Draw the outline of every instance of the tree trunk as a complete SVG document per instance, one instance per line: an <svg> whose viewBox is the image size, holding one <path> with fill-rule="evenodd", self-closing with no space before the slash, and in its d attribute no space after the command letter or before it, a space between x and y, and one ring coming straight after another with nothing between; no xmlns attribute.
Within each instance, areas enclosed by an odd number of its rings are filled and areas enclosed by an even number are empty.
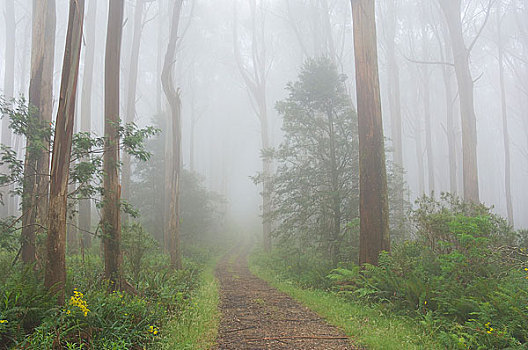
<svg viewBox="0 0 528 350"><path fill-rule="evenodd" d="M194 142L195 136L195 130L196 122L194 114L192 119L191 120L190 135L190 139L189 160L189 167L191 172L194 172L194 166L195 168L194 161L194 155L195 147L194 149L195 140Z"/></svg>
<svg viewBox="0 0 528 350"><path fill-rule="evenodd" d="M45 286L57 294L59 304L64 304L64 288L66 280L66 266L65 262L66 236L67 201L69 170L75 114L76 95L82 36L84 12L84 0L70 1L70 8L61 82L59 105L57 115L51 170L50 187L50 196L48 218L49 227L47 241L47 254L45 274Z"/></svg>
<svg viewBox="0 0 528 350"><path fill-rule="evenodd" d="M453 194L457 193L457 163L456 140L456 135L454 121L454 104L455 98L452 89L452 67L446 64L442 64L442 79L444 87L444 93L446 113L446 122L444 130L447 139L448 149L449 188L451 193ZM449 39L447 33L442 33L439 28L434 27L434 34L439 42L441 61L446 62L452 59L451 49L449 44ZM442 27L443 31L448 28Z"/></svg>
<svg viewBox="0 0 528 350"><path fill-rule="evenodd" d="M136 107L136 95L138 76L139 56L141 40L141 35L143 27L142 19L143 19L144 0L137 0L134 15L134 24L131 59L130 64L126 114L126 123L131 123L135 121ZM122 174L122 198L127 201L130 201L130 195L131 159L129 154L125 152L123 155ZM124 222L128 221L128 215L124 214L123 216Z"/></svg>
<svg viewBox="0 0 528 350"><path fill-rule="evenodd" d="M432 137L431 94L431 72L428 65L422 65L420 68L422 76L421 77L421 85L423 104L423 108L425 124L425 141L427 161L428 189L428 195L433 195L435 188L434 165L434 157ZM424 58L429 59L429 51L430 39L428 35L428 30L426 20L427 17L426 10L423 6L420 9L420 14L422 18L421 41L422 49Z"/></svg>
<svg viewBox="0 0 528 350"><path fill-rule="evenodd" d="M425 178L424 174L425 170L424 161L423 156L424 158L422 143L421 124L422 126L420 115L417 115L414 124L414 131L415 149L417 162L418 182L418 191L420 196L425 195Z"/></svg>
<svg viewBox="0 0 528 350"><path fill-rule="evenodd" d="M165 48L165 44L164 37L166 27L164 18L165 8L165 0L158 0L158 34L157 47L158 51L156 65L156 70L157 76L161 76L163 65L163 52ZM156 105L158 114L162 114L163 110L163 101L161 81L156 84Z"/></svg>
<svg viewBox="0 0 528 350"><path fill-rule="evenodd" d="M115 284L119 282L121 254L120 245L121 236L120 213L120 189L118 172L119 156L119 90L121 44L124 4L124 0L112 0L109 4L109 9L105 61L105 133L104 172L104 179L103 184L104 188L102 222L105 268L105 278Z"/></svg>
<svg viewBox="0 0 528 350"><path fill-rule="evenodd" d="M271 212L271 182L272 162L269 157L263 157L263 194L262 192L263 200L263 238L264 248L266 252L270 252L272 247L271 240L271 220L269 216ZM261 133L261 140L263 149L265 150L270 148L268 125L267 108L266 103L265 86L261 90L259 121L260 119Z"/></svg>
<svg viewBox="0 0 528 350"><path fill-rule="evenodd" d="M250 92L252 98L253 106L260 123L262 150L270 149L270 144L267 108L266 83L266 58L265 39L262 34L264 29L259 32L257 29L257 5L255 0L249 2L251 14L251 58L252 59L251 74L244 65L238 42L237 4L234 2L234 26L233 30L234 52L237 65L247 88ZM271 221L270 217L271 209L271 181L272 160L268 157L263 157L263 186L262 195L263 243L265 251L269 252L271 249ZM260 46L258 39L260 33Z"/></svg>
<svg viewBox="0 0 528 350"><path fill-rule="evenodd" d="M391 133L393 152L393 159L396 166L403 170L403 153L402 130L401 102L400 87L400 77L399 68L396 56L396 46L397 18L397 4L395 0L388 1L387 15L390 17L386 27L389 34L387 41L388 69L388 90L389 107L391 119ZM402 184L402 187L396 189L396 198L395 202L397 203L396 211L398 218L404 218L404 202L403 175L398 172L394 175L399 177L398 182Z"/></svg>
<svg viewBox="0 0 528 350"><path fill-rule="evenodd" d="M423 66L422 69L423 74L421 78L422 82L422 94L424 111L425 125L425 138L427 161L428 187L428 194L431 195L434 193L435 186L434 185L434 162L432 144L432 136L431 113L430 88L430 73L428 67Z"/></svg>
<svg viewBox="0 0 528 350"><path fill-rule="evenodd" d="M179 198L180 192L181 153L181 103L179 91L174 88L173 73L173 67L178 39L178 33L181 11L183 0L176 0L174 4L171 26L168 45L161 77L163 89L169 104L171 112L173 157L173 166L171 186L170 215L169 223L171 232L170 239L170 248L171 264L173 268L178 269L182 268L179 225L180 217Z"/></svg>
<svg viewBox="0 0 528 350"><path fill-rule="evenodd" d="M4 96L7 100L12 99L14 96L15 48L15 40L8 37L11 34L15 39L16 35L16 29L14 5L14 0L6 0L4 17L5 19L6 39L5 46L5 67L3 92ZM0 218L8 217L14 203L10 193L14 186L10 185L2 189L1 192L3 204L0 204ZM10 119L4 115L2 122L2 131L1 140L2 144L12 148L12 133L9 125ZM2 169L2 173L7 173L7 169Z"/></svg>
<svg viewBox="0 0 528 350"><path fill-rule="evenodd" d="M451 82L451 75L449 71L449 67L443 66L443 78L445 93L446 117L446 130L448 146L449 169L450 189L451 194L457 193L457 165L456 142L456 136L454 123L453 96Z"/></svg>
<svg viewBox="0 0 528 350"><path fill-rule="evenodd" d="M170 222L170 205L172 190L172 177L174 166L173 167L172 150L172 132L170 128L171 122L167 115L165 127L164 158L164 186L165 188L163 201L164 237L164 252L169 254L170 250L171 229Z"/></svg>
<svg viewBox="0 0 528 350"><path fill-rule="evenodd" d="M446 19L449 31L453 53L455 69L459 93L461 115L462 133L463 165L463 175L464 199L471 202L479 203L478 169L477 164L477 146L476 119L474 105L474 83L471 74L469 64L469 51L465 44L461 19L461 0L439 0L439 4L442 9Z"/></svg>
<svg viewBox="0 0 528 350"><path fill-rule="evenodd" d="M502 20L498 11L497 13L498 19L498 54L499 74L501 97L502 127L503 125L503 137L505 161L505 187L508 221L512 226L514 223L511 187L511 165L510 146L508 124L508 117L507 102L505 88L504 61L504 47L502 31Z"/></svg>
<svg viewBox="0 0 528 350"><path fill-rule="evenodd" d="M341 190L339 182L339 173L336 152L334 120L334 111L330 110L327 112L329 139L329 145L330 165L331 167L330 172L330 176L332 196L332 210L333 214L330 241L331 241L330 248L331 257L333 265L336 266L339 261L339 249L341 229Z"/></svg>
<svg viewBox="0 0 528 350"><path fill-rule="evenodd" d="M390 251L387 182L383 131L378 68L377 45L375 15L375 3L371 0L351 0L353 19L354 47L355 51L357 96L360 170L360 243L359 264L367 263L377 265L380 251Z"/></svg>
<svg viewBox="0 0 528 350"><path fill-rule="evenodd" d="M84 69L83 73L81 111L81 132L91 132L91 125L92 101L91 97L92 93L95 44L96 16L97 14L97 0L89 0L84 35L86 45L85 50ZM87 199L79 201L79 227L82 232L81 245L82 249L91 247L91 234L89 233L91 229L91 200Z"/></svg>
<svg viewBox="0 0 528 350"><path fill-rule="evenodd" d="M33 0L33 7L31 66L29 97L29 104L35 108L33 122L37 123L42 127L47 127L51 123L53 106L53 70L56 21L55 6L55 0ZM22 201L23 221L21 237L22 247L22 260L26 263L32 263L37 259L36 254L35 240L36 234L46 227L48 202L49 170L49 148L50 140L46 137L36 140L30 136L27 141L24 168L24 179Z"/></svg>

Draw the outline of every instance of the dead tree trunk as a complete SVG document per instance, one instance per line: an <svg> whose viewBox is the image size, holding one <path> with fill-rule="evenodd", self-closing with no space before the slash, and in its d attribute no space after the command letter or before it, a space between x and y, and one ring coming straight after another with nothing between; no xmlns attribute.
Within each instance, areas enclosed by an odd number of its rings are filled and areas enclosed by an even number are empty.
<svg viewBox="0 0 528 350"><path fill-rule="evenodd" d="M65 261L66 239L67 199L70 161L75 113L76 94L82 37L84 12L84 0L70 1L68 26L63 65L59 105L58 109L52 159L50 185L50 196L48 216L47 256L45 274L45 286L57 294L59 304L64 304L64 287L66 280L66 265Z"/></svg>
<svg viewBox="0 0 528 350"><path fill-rule="evenodd" d="M370 0L351 0L353 19L354 47L355 51L358 119L360 171L360 241L359 264L377 264L380 251L390 251L387 182L383 131L378 68L376 27L375 18L375 2Z"/></svg>
<svg viewBox="0 0 528 350"><path fill-rule="evenodd" d="M51 122L52 112L53 69L56 19L55 8L55 0L33 0L33 9L31 67L29 97L29 104L35 108L32 123L38 124L38 128L47 128ZM45 136L34 136L29 135L27 140L24 167L24 179L22 200L23 226L21 237L22 245L22 260L26 263L34 262L36 258L35 238L37 233L46 227L48 200L49 172L49 138Z"/></svg>
<svg viewBox="0 0 528 350"><path fill-rule="evenodd" d="M463 163L463 169L464 199L468 201L479 202L478 170L477 163L477 144L476 119L474 105L474 84L469 65L469 58L471 46L468 48L465 43L461 19L461 0L439 0L440 6L445 16L450 36L450 39L453 50L454 63L458 86L461 115L462 133Z"/></svg>
<svg viewBox="0 0 528 350"><path fill-rule="evenodd" d="M5 62L4 85L3 89L4 97L8 100L14 97L15 59L15 41L13 38L16 37L16 29L14 5L14 0L6 0L4 16L5 20L6 37L5 46ZM4 218L8 216L12 210L14 203L10 193L14 186L10 185L1 191L3 204L0 204L0 217ZM2 131L1 140L2 144L11 147L12 145L12 135L11 130L9 127L9 118L5 115L2 121ZM10 33L14 37L12 38L7 38ZM2 172L6 173L8 169L3 169Z"/></svg>
<svg viewBox="0 0 528 350"><path fill-rule="evenodd" d="M137 0L134 15L134 23L131 58L130 63L126 113L126 123L131 123L135 121L136 107L136 95L138 76L139 56L141 40L141 35L143 27L143 12L145 1L143 0ZM131 159L129 154L125 152L123 155L122 174L122 199L129 201L130 199L130 188L131 166ZM125 223L128 219L126 213L123 218Z"/></svg>
<svg viewBox="0 0 528 350"><path fill-rule="evenodd" d="M104 177L103 184L104 188L102 222L105 268L105 278L114 284L119 282L120 276L120 257L121 253L120 244L121 236L120 213L120 189L118 172L119 156L119 89L121 44L124 4L124 0L112 0L109 4L109 9L107 35L105 59L105 140L104 165Z"/></svg>
<svg viewBox="0 0 528 350"><path fill-rule="evenodd" d="M89 0L88 4L84 35L86 44L85 53L82 88L81 115L81 132L91 132L92 97L93 74L94 66L95 44L96 17L97 13L97 0ZM79 226L82 233L81 242L81 249L88 248L91 246L91 234L89 233L91 229L91 200L87 199L79 201Z"/></svg>
<svg viewBox="0 0 528 350"><path fill-rule="evenodd" d="M171 26L168 45L161 77L163 89L170 107L171 113L172 130L173 164L171 187L170 214L170 248L171 264L173 268L178 269L182 268L179 225L180 217L179 198L180 192L181 154L181 102L179 92L174 86L173 75L173 68L178 40L178 32L183 0L176 0L174 4Z"/></svg>

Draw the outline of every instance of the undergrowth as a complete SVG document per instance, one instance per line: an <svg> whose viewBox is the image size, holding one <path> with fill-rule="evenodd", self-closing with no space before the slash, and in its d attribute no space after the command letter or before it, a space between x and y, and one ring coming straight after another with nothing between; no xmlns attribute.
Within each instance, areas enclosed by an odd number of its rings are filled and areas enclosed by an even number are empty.
<svg viewBox="0 0 528 350"><path fill-rule="evenodd" d="M443 348L435 341L433 334L409 317L395 315L381 307L347 300L328 290L306 286L305 277L300 282L292 273L291 265L278 254L269 255L256 250L250 257L250 270L259 277L265 280L278 289L296 299L323 317L331 324L343 329L356 345L372 349L439 349Z"/></svg>
<svg viewBox="0 0 528 350"><path fill-rule="evenodd" d="M255 253L252 259L253 271L322 314L331 322L343 328L361 344L373 348L431 348L437 344L444 349L528 349L528 239L525 231L516 231L502 218L492 213L491 209L483 205L467 203L450 194L442 194L439 199L424 197L417 201L415 210L411 212L414 239L394 245L390 254L382 251L378 266L365 265L361 268L353 262L341 263L333 269L319 252L313 251L298 255L293 254L283 246L270 255ZM378 337L388 337L382 342Z"/></svg>
<svg viewBox="0 0 528 350"><path fill-rule="evenodd" d="M56 298L49 295L43 285L42 278L31 266L27 267L18 264L0 271L0 349L113 349L205 349L214 339L217 322L217 307L218 295L212 271L216 254L207 248L187 247L183 270L171 270L168 257L153 248L134 261L125 253L123 274L134 289L133 293L112 290L102 277L103 266L96 249L81 256L75 254L68 257L68 268L66 294L64 306L56 306ZM9 266L14 256L5 252L0 255L2 266Z"/></svg>

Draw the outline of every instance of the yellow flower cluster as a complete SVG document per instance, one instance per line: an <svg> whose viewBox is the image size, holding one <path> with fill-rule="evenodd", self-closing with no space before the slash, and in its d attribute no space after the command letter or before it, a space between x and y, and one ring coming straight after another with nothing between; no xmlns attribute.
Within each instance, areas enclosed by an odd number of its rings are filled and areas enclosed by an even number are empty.
<svg viewBox="0 0 528 350"><path fill-rule="evenodd" d="M485 325L485 326L487 330L486 332L489 334L493 334L492 333L494 330L495 329L490 326L490 322L487 322Z"/></svg>
<svg viewBox="0 0 528 350"><path fill-rule="evenodd" d="M112 293L115 295L116 295L120 298L123 298L123 293L119 291L114 290Z"/></svg>
<svg viewBox="0 0 528 350"><path fill-rule="evenodd" d="M74 295L70 297L70 305L78 307L80 311L84 314L85 318L90 311L87 306L87 302L83 299L84 295L80 292L76 290L74 290ZM70 314L70 310L68 310L66 314Z"/></svg>
<svg viewBox="0 0 528 350"><path fill-rule="evenodd" d="M148 332L154 334L152 335L157 335L158 333L158 329L155 327L151 325L148 330Z"/></svg>

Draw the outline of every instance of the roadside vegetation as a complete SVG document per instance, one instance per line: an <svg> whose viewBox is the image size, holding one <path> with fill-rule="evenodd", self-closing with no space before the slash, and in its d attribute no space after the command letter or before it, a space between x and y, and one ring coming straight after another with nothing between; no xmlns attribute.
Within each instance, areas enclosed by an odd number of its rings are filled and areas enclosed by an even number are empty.
<svg viewBox="0 0 528 350"><path fill-rule="evenodd" d="M250 258L250 270L257 276L265 280L274 287L289 295L320 315L329 323L342 329L351 339L354 344L371 349L442 349L441 344L435 339L435 335L415 320L403 315L398 315L380 305L369 305L365 303L344 298L329 289L323 288L317 283L310 287L309 279L311 274L324 278L320 273L324 273L324 268L318 270L316 260L303 267L304 273L299 274L293 271L294 269L281 253L266 254L259 250L254 252ZM305 277L299 278L300 274Z"/></svg>
<svg viewBox="0 0 528 350"><path fill-rule="evenodd" d="M266 219L276 223L272 232L275 248L271 254L255 254L252 265L255 272L299 299L345 330L361 344L375 348L434 348L433 344L450 349L489 349L522 348L528 344L528 237L526 231L516 231L507 220L493 213L493 208L446 193L420 197L413 205L405 200L407 189L400 169L388 162L388 219L392 247L382 248L368 262L358 248L368 246L371 238L364 236L360 206L358 143L358 130L353 121L357 118L344 84L347 76L339 75L335 65L327 58L307 60L301 69L298 80L287 85L288 97L276 105L278 113L283 117L284 141L275 149L266 150L265 154L277 162L276 172L270 178L273 209ZM262 183L262 173L255 178ZM376 339L384 334L384 340Z"/></svg>
<svg viewBox="0 0 528 350"><path fill-rule="evenodd" d="M123 150L136 156L135 165L139 172L130 185L137 195L121 205L124 217L121 231L120 278L117 284L105 277L102 223L93 224L89 231L78 231L78 203L91 197L101 209L102 177L103 173L100 152L103 141L88 132L74 135L73 159L84 160L72 164L70 191L68 198L68 235L66 261L66 278L63 298L45 285L45 270L46 236L40 232L35 242L35 263L26 263L20 260L22 222L17 217L8 217L0 221L0 315L0 349L110 349L163 348L192 349L207 348L214 339L217 320L218 292L212 271L216 260L222 253L221 235L217 231L212 235L213 221L217 224L214 229L219 230L220 207L223 201L220 196L205 189L202 178L188 170L183 173L182 183L185 188L181 197L182 243L184 255L182 269L173 269L164 241L162 218L164 202L159 200L159 179L153 179L153 168L164 161L157 156L151 157L164 142L157 128L149 127L141 130L132 124L121 127ZM13 150L3 149L2 163L10 169L10 175L2 178L3 182L13 183L16 191L23 187L22 167ZM22 98L13 110L5 103L2 110L10 115L13 129L20 134L27 134L30 130L23 128L31 114ZM140 190L151 189L148 195Z"/></svg>
<svg viewBox="0 0 528 350"><path fill-rule="evenodd" d="M141 270L133 270L132 258L125 255L124 272L130 282L130 292L118 291L108 292L110 286L102 278L102 263L97 250L85 253L84 257L79 254L68 256L67 298L64 306L57 306L55 297L48 293L38 272L20 265L11 266L12 254L2 253L2 265L7 267L0 273L0 293L2 300L0 307L0 349L20 348L35 349L129 349L137 348L206 349L214 339L218 320L218 291L212 271L218 252L202 248L193 249L184 259L184 269L174 270L170 268L169 257L155 248L141 258Z"/></svg>
<svg viewBox="0 0 528 350"><path fill-rule="evenodd" d="M468 204L449 194L443 194L440 199L424 197L417 201L415 210L410 213L414 238L393 245L391 253L381 253L378 266L366 265L363 270L353 262L342 262L336 267L323 255L314 251L302 252L294 247L276 249L271 255L258 251L251 257L251 266L254 273L319 313L331 323L344 329L357 343L374 349L409 348L484 349L524 348L528 340L526 325L528 312L528 257L525 231L514 231L505 220L483 205Z"/></svg>

